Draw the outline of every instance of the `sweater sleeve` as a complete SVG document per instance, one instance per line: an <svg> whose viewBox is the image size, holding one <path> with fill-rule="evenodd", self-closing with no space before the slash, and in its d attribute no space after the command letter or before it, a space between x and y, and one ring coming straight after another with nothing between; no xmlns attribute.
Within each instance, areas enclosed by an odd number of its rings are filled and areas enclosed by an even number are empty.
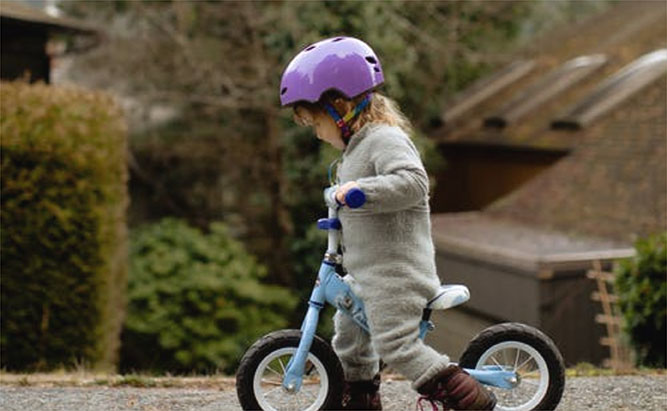
<svg viewBox="0 0 667 411"><path fill-rule="evenodd" d="M413 144L403 132L390 128L384 128L370 138L369 145L370 158L376 172L375 176L361 178L357 180L360 188L366 193L367 202L364 208L370 211L379 213L388 212L394 212L412 207L427 199L429 187L428 177L417 150Z"/></svg>

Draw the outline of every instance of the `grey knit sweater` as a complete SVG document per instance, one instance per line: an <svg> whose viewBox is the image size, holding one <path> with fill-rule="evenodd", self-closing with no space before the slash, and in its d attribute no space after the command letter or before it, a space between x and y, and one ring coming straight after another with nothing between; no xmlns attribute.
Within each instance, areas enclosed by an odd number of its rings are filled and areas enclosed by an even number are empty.
<svg viewBox="0 0 667 411"><path fill-rule="evenodd" d="M424 303L436 293L439 283L435 268L434 249L431 236L430 215L428 200L429 181L418 151L410 139L400 128L381 124L367 124L354 134L344 152L338 171L339 184L355 180L367 196L367 203L360 209L343 208L339 216L343 226L344 266L357 278L367 272L378 273L377 280L384 282L400 280L401 286L407 285L424 297Z"/></svg>
<svg viewBox="0 0 667 411"><path fill-rule="evenodd" d="M338 171L338 184L356 181L367 196L367 203L359 209L342 208L339 215L343 227L344 265L352 277L347 279L353 289L364 301L372 335L370 339L359 332L353 324L338 314L335 321L336 331L333 346L342 362L348 381L369 379L377 369L377 358L381 357L386 363L412 381L415 388L449 364L449 358L424 345L418 338L418 328L422 310L427 302L437 292L440 282L436 273L434 251L431 235L428 199L428 178L417 150L406 134L399 128L381 124L367 124L354 134L344 152Z"/></svg>

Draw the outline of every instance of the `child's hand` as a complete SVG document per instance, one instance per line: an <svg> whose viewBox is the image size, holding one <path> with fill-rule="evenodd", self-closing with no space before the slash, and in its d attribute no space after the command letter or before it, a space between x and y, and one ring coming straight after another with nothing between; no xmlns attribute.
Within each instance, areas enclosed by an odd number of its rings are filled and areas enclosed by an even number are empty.
<svg viewBox="0 0 667 411"><path fill-rule="evenodd" d="M359 186L356 181L351 181L344 184L337 189L336 193L336 197L337 201L341 204L346 204L345 199L345 197L348 191L354 188L359 188Z"/></svg>

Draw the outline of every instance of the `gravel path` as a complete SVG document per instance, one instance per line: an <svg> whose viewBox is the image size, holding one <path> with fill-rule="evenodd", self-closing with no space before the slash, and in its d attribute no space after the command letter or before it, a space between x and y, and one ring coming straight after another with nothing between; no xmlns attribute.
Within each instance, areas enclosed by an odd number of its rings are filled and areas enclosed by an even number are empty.
<svg viewBox="0 0 667 411"><path fill-rule="evenodd" d="M88 388L64 387L55 388L8 386L0 386L0 409L10 411L54 410L59 411L82 410L139 410L143 411L184 410L240 410L234 390L153 388L130 388L92 387ZM640 376L599 377L581 377L567 379L565 392L558 410L583 410L587 409L604 410L667 410L667 375L644 375ZM409 383L405 381L384 381L382 388L384 410L414 410L416 394L409 388Z"/></svg>

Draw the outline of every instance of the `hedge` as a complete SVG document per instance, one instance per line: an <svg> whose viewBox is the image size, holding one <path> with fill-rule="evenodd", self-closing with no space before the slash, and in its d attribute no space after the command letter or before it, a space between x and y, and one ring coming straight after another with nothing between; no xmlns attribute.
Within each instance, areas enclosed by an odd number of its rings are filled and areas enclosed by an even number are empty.
<svg viewBox="0 0 667 411"><path fill-rule="evenodd" d="M263 334L285 327L296 304L296 297L287 289L261 283L267 272L229 233L222 223L212 223L207 234L181 220L168 219L132 230L130 252L131 267L128 284L128 313L122 339L121 360L121 372L144 371L180 373L211 373L221 371L233 373L245 349Z"/></svg>
<svg viewBox="0 0 667 411"><path fill-rule="evenodd" d="M118 360L119 336L124 314L127 262L127 234L125 216L128 200L126 185L128 176L126 130L119 107L107 95L73 88L58 88L41 84L3 83L0 88L1 237L1 312L0 365L9 370L46 370L58 367L85 366L94 369L113 369Z"/></svg>
<svg viewBox="0 0 667 411"><path fill-rule="evenodd" d="M636 241L635 247L637 252L636 257L623 261L617 270L616 285L619 295L619 303L625 322L625 330L629 335L631 344L636 353L637 365L662 368L667 367L666 355L667 351L667 232Z"/></svg>

